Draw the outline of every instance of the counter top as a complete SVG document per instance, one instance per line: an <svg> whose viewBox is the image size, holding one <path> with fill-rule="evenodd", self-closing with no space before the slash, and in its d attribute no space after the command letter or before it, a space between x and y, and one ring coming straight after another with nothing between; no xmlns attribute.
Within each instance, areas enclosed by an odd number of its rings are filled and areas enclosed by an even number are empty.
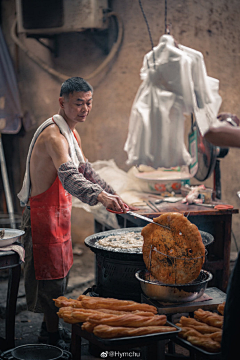
<svg viewBox="0 0 240 360"><path fill-rule="evenodd" d="M180 201L175 203L170 203L164 202L160 204L155 204L155 207L157 207L159 211L155 210L155 212L150 206L146 207L140 208L134 212L138 213L142 215L149 216L150 218L158 216L162 213L167 212L180 212L186 215L188 214L192 216L195 215L217 215L234 214L239 213L239 209L234 208L232 209L223 209L219 210L205 206L199 206L195 204L189 204L191 205L184 204ZM215 201L211 203L214 205L227 205L222 202L218 201ZM125 213L124 216L126 215Z"/></svg>

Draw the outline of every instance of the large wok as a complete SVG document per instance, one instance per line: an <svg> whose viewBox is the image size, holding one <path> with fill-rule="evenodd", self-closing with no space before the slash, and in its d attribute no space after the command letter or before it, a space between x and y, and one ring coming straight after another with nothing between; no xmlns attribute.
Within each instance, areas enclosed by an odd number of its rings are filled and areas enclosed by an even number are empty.
<svg viewBox="0 0 240 360"><path fill-rule="evenodd" d="M119 249L107 247L98 244L99 240L108 236L121 235L125 234L129 232L134 232L139 233L142 231L142 227L133 227L131 228L124 228L112 230L107 231L93 234L94 235L89 236L85 239L85 243L94 253L111 254L110 256L115 258L129 260L127 259L132 259L136 258L137 259L142 258L142 254L141 250L136 252L136 249ZM200 230L201 235L203 243L205 247L209 245L214 241L214 237L210 234L206 232Z"/></svg>

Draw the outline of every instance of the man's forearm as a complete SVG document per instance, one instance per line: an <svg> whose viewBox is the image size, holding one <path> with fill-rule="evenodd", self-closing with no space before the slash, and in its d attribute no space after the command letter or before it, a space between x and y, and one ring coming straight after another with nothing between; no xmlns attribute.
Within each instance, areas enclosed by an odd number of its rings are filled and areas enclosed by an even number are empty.
<svg viewBox="0 0 240 360"><path fill-rule="evenodd" d="M91 163L87 162L80 164L80 165L78 169L80 173L82 173L85 178L95 184L97 184L108 193L112 194L116 194L115 193L114 189L101 178L92 167Z"/></svg>
<svg viewBox="0 0 240 360"><path fill-rule="evenodd" d="M88 204L92 206L98 204L98 196L103 190L103 188L97 184L92 183L92 182L87 180L78 170L71 161L69 161L61 165L58 170L58 176L65 190L66 190L72 195L76 197L83 202Z"/></svg>

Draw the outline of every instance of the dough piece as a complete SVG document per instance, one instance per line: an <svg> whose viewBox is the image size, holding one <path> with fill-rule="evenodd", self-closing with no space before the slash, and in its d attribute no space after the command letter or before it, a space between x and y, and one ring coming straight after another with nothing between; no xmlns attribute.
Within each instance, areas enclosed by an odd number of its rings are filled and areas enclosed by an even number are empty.
<svg viewBox="0 0 240 360"><path fill-rule="evenodd" d="M142 303L138 303L133 301L124 300L120 300L112 298L92 297L87 297L89 298L84 298L81 300L83 308L94 309L100 309L104 308L109 309L121 311L132 311L137 310L151 312L156 315L157 311L158 310L154 306Z"/></svg>
<svg viewBox="0 0 240 360"><path fill-rule="evenodd" d="M180 320L180 325L178 326L182 328L185 327L189 327L193 328L202 334L210 334L221 331L221 329L217 327L208 325L208 324L198 321L197 320L193 318L189 318L182 316Z"/></svg>
<svg viewBox="0 0 240 360"><path fill-rule="evenodd" d="M217 327L218 328L222 328L223 326L223 322L224 318L223 316L216 313L213 313L209 311L205 311L201 309L199 309L195 311L194 314L195 319L196 319L211 326Z"/></svg>
<svg viewBox="0 0 240 360"><path fill-rule="evenodd" d="M176 331L176 328L168 326L152 326L135 328L129 327L114 327L106 325L98 325L94 327L93 331L94 335L95 335L101 338L115 338L133 336L137 336L156 333L169 332Z"/></svg>
<svg viewBox="0 0 240 360"><path fill-rule="evenodd" d="M195 346L197 346L209 352L211 352L216 353L221 351L221 347L220 343L215 341L210 338L205 337L189 336L187 337L187 341L188 341Z"/></svg>
<svg viewBox="0 0 240 360"><path fill-rule="evenodd" d="M167 319L165 315L157 315L149 317L136 315L135 314L129 313L130 314L122 315L113 315L110 317L105 318L105 314L98 314L89 316L88 321L95 324L105 324L111 326L122 326L133 327L154 326L161 326L166 324Z"/></svg>
<svg viewBox="0 0 240 360"><path fill-rule="evenodd" d="M221 343L222 335L222 330L220 329L216 329L218 330L212 333L206 333L204 334L199 331L198 331L197 327L194 326L190 327L183 327L181 323L177 323L176 326L179 326L181 329L181 331L177 334L181 337L186 339L189 336L196 336L210 338L213 340L218 342Z"/></svg>
<svg viewBox="0 0 240 360"><path fill-rule="evenodd" d="M65 307L70 307L68 306L75 308L82 308L82 304L81 301L69 298L69 299L63 296L61 296L56 299L53 299L54 302L55 300L55 306L60 307L58 308Z"/></svg>
<svg viewBox="0 0 240 360"><path fill-rule="evenodd" d="M109 309L100 309L102 308L96 310L96 311L108 314L116 315L120 315L129 314L129 313L141 316L151 317L155 315L151 312L144 311L138 310L130 311L121 311Z"/></svg>
<svg viewBox="0 0 240 360"><path fill-rule="evenodd" d="M72 314L73 308L71 307L63 307L59 309L59 312L57 312L58 317L63 319L64 321L65 322L71 324L77 323L80 321L77 319L73 318Z"/></svg>
<svg viewBox="0 0 240 360"><path fill-rule="evenodd" d="M217 310L221 315L224 315L224 311L225 305L226 302L222 302L224 303L218 305Z"/></svg>
<svg viewBox="0 0 240 360"><path fill-rule="evenodd" d="M84 322L81 327L81 329L86 331L90 333L92 333L94 328L96 325L87 321L88 322Z"/></svg>
<svg viewBox="0 0 240 360"><path fill-rule="evenodd" d="M143 259L147 268L153 277L164 284L186 284L196 279L199 275L205 259L205 247L202 241L201 235L196 225L192 224L185 216L179 213L170 212L161 215L157 218L152 219L158 223L170 227L170 230L158 226L153 224L149 224L142 229L142 234L144 239L143 252Z"/></svg>

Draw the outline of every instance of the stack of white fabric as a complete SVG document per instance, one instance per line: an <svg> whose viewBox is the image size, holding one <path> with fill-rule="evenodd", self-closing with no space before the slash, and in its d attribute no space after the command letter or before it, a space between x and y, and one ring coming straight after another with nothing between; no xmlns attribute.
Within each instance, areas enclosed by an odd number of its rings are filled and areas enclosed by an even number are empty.
<svg viewBox="0 0 240 360"><path fill-rule="evenodd" d="M167 168L190 164L192 159L186 148L184 141L184 125L185 119L184 114L194 113L200 131L203 136L213 124L218 122L217 116L222 100L218 93L219 80L207 76L203 55L197 51L181 45L175 46L174 40L171 35L162 35L159 43L152 51L145 55L141 72L142 83L136 95L130 115L128 136L124 148L128 155L128 165L135 165L145 164L154 168L163 167Z"/></svg>

